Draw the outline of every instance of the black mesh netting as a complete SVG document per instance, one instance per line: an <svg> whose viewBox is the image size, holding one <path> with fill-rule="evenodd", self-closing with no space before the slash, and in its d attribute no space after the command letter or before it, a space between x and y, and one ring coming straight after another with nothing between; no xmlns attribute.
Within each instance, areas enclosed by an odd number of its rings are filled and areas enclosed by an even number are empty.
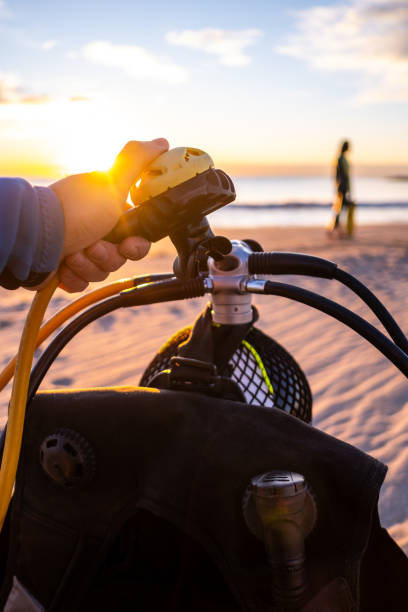
<svg viewBox="0 0 408 612"><path fill-rule="evenodd" d="M234 354L222 375L227 375L237 382L244 394L247 403L258 406L279 408L306 422L311 422L312 414L312 398L310 388L304 373L290 354L280 345L261 331L255 327L250 330L242 344ZM178 345L187 339L192 327L185 327L172 336L153 359L145 371L139 385L148 387L154 376L170 366L170 358L177 354Z"/></svg>

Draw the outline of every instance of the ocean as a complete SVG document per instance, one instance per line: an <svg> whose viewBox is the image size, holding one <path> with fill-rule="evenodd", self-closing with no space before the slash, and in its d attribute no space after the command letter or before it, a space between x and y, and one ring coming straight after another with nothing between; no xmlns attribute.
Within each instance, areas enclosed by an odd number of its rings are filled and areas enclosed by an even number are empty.
<svg viewBox="0 0 408 612"><path fill-rule="evenodd" d="M223 227L290 226L326 226L331 218L331 207L335 195L332 178L325 176L320 177L262 177L256 178L232 177L237 193L236 201L211 215L212 223L215 227ZM352 186L353 191L352 196L357 205L356 224L372 224L408 222L408 180L377 177L355 177Z"/></svg>
<svg viewBox="0 0 408 612"><path fill-rule="evenodd" d="M232 177L237 195L235 202L211 214L211 224L215 227L235 227L284 226L326 226L331 218L331 208L334 197L334 189L331 177L325 176L318 177L275 176L271 177ZM408 180L379 177L355 177L352 184L353 198L357 205L356 216L356 224L408 223ZM53 181L31 181L35 184L47 185Z"/></svg>

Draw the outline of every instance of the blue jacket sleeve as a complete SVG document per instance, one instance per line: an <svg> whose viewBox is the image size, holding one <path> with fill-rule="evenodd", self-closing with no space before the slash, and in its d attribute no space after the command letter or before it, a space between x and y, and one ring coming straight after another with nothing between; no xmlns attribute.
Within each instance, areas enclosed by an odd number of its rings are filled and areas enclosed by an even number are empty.
<svg viewBox="0 0 408 612"><path fill-rule="evenodd" d="M50 187L32 187L25 179L13 178L0 178L0 284L7 288L13 289L19 286L33 286L40 283L52 271L57 267L61 255L64 236L64 220L62 208L56 195Z"/></svg>

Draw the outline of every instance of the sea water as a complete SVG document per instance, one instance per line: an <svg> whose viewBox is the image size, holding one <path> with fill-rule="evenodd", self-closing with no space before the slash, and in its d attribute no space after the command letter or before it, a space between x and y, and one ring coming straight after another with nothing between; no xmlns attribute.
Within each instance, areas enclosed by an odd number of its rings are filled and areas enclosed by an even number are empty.
<svg viewBox="0 0 408 612"><path fill-rule="evenodd" d="M232 177L237 195L235 202L211 214L211 224L215 227L303 226L326 226L331 218L331 208L335 195L332 177L327 176L315 177L280 176L266 177ZM399 180L380 177L354 177L352 185L352 196L357 205L356 216L356 224L408 223L408 180ZM47 185L53 181L40 180L32 180L33 184Z"/></svg>
<svg viewBox="0 0 408 612"><path fill-rule="evenodd" d="M315 177L274 177L253 178L232 177L237 193L235 202L212 214L212 222L214 226L243 227L270 226L326 226L331 218L331 209L335 194L333 181L329 176ZM357 205L355 221L359 224L375 224L399 222L408 223L408 181L378 177L355 177L352 184L352 197Z"/></svg>

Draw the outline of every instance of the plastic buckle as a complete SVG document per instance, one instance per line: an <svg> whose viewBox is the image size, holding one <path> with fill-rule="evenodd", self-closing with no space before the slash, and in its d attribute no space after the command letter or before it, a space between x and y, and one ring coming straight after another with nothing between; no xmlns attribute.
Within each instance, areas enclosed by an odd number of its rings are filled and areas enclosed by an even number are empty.
<svg viewBox="0 0 408 612"><path fill-rule="evenodd" d="M215 387L218 379L216 364L195 359L178 356L173 356L170 360L170 382L174 384L178 387L186 385L187 386L196 386Z"/></svg>
<svg viewBox="0 0 408 612"><path fill-rule="evenodd" d="M203 394L246 403L245 398L238 384L234 381L226 377L219 376L215 364L194 359L177 356L170 358L170 368L159 373L150 381L149 386L165 389L203 393Z"/></svg>

